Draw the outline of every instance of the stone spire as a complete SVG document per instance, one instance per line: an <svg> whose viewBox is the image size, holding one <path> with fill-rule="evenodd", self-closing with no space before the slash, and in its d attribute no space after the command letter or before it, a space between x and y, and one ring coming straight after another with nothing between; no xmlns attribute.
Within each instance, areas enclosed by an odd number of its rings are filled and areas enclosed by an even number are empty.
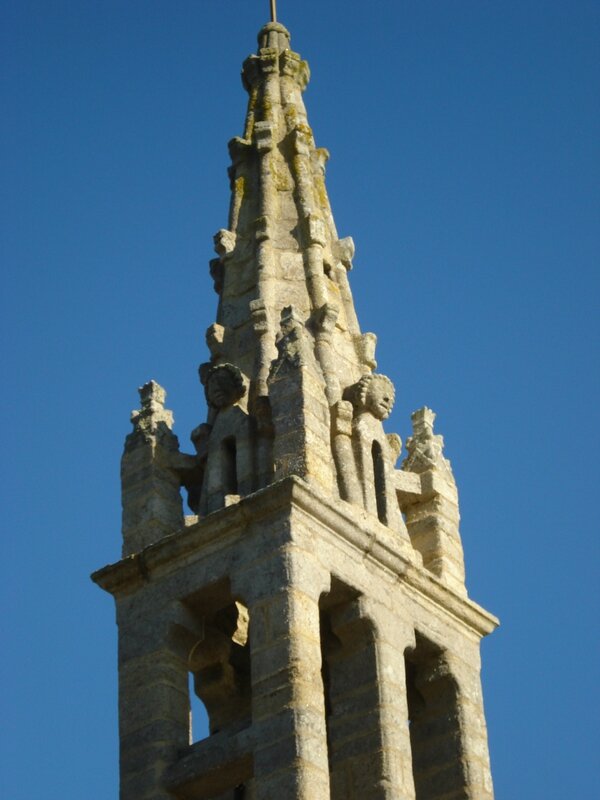
<svg viewBox="0 0 600 800"><path fill-rule="evenodd" d="M266 384L270 363L276 355L275 341L283 308L292 305L315 341L319 331L331 319L337 330L334 347L357 379L362 374L358 325L347 280L353 253L353 241L338 239L325 186L325 165L330 154L324 149L316 147L302 97L310 76L308 65L290 49L290 35L283 25L272 21L260 30L258 54L250 56L243 65L242 80L250 96L243 137L235 137L229 144L232 161L230 172L232 194L228 230L220 230L214 238L218 259L211 264L220 296L217 323L225 327L224 355L241 360L239 366L251 379L253 395L267 395ZM262 307L265 311L269 350L259 348L245 335ZM340 399L336 373L322 351L318 359L326 380L330 402Z"/></svg>
<svg viewBox="0 0 600 800"><path fill-rule="evenodd" d="M242 79L249 96L244 135L230 141L231 202L228 226L214 236L217 257L209 265L219 299L216 323L206 331L212 361L199 368L211 409L205 435L206 473L199 509L202 514L226 504L228 495L245 494L292 473L318 484L325 492L365 506L393 528L406 533L392 489L384 489L384 475L393 471L393 454L380 422L390 413L395 392L389 380L374 374L375 334L361 334L348 281L355 247L351 238L338 238L325 184L325 166L330 154L316 145L302 97L310 76L308 65L290 47L290 34L282 24L271 21L259 31L257 55L251 55L243 64ZM236 463L237 479L226 486L221 479L224 473L222 439L236 437L236 456L241 443L244 464ZM226 384L226 373L245 390L235 397L213 387ZM371 450L376 440L379 464L375 467Z"/></svg>

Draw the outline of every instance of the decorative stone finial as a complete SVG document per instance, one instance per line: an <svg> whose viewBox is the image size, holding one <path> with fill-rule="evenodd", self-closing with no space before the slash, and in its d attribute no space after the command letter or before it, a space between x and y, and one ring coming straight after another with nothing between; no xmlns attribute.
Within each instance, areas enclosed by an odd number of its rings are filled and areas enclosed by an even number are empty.
<svg viewBox="0 0 600 800"><path fill-rule="evenodd" d="M422 555L424 567L436 575L456 592L466 596L464 560L459 528L460 519L457 489L450 462L443 454L444 441L442 436L434 433L435 412L425 406L411 414L413 434L406 442L407 456L398 474L414 473L420 477L421 492L414 495L406 494L399 498L413 546Z"/></svg>
<svg viewBox="0 0 600 800"><path fill-rule="evenodd" d="M145 433L151 433L155 432L159 424L165 424L168 429L172 429L173 423L173 415L171 411L165 409L164 405L166 397L166 390L155 381L151 380L138 389L141 402L141 409L132 411L131 416L131 420L135 429Z"/></svg>
<svg viewBox="0 0 600 800"><path fill-rule="evenodd" d="M403 469L415 472L422 472L447 463L443 456L443 448L444 444L442 435L433 434L434 422L436 415L431 409L424 407L414 412L411 416L413 431L413 435L409 437L406 443L408 455L403 465Z"/></svg>
<svg viewBox="0 0 600 800"><path fill-rule="evenodd" d="M280 53L290 49L290 33L282 24L274 21L268 23L259 31L258 38L259 49L273 49Z"/></svg>
<svg viewBox="0 0 600 800"><path fill-rule="evenodd" d="M309 346L306 340L306 330L304 321L297 311L293 306L288 306L281 311L280 328L276 343L279 355L272 365L271 372L271 377L275 376L285 362L295 367L306 366L309 355Z"/></svg>
<svg viewBox="0 0 600 800"><path fill-rule="evenodd" d="M424 407L412 413L411 418L413 426L413 432L415 436L430 436L433 432L434 423L436 416L435 412L427 407Z"/></svg>

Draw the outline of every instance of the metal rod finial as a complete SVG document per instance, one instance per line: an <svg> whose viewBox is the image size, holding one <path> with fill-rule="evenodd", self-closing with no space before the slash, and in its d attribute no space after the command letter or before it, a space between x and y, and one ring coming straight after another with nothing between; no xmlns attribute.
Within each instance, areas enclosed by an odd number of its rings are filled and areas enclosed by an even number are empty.
<svg viewBox="0 0 600 800"><path fill-rule="evenodd" d="M271 18L272 23L277 21L277 19L276 0L270 0Z"/></svg>

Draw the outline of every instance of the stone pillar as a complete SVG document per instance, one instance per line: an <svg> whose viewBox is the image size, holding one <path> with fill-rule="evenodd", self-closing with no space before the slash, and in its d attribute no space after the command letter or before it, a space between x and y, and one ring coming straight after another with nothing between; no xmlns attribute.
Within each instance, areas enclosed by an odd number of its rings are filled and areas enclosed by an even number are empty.
<svg viewBox="0 0 600 800"><path fill-rule="evenodd" d="M277 345L279 353L278 359L274 361L269 378L269 392L274 430L273 454L274 458L275 480L294 474L318 485L326 494L331 494L333 487L333 477L330 435L330 415L325 394L323 376L317 364L305 325L291 306L281 311L281 333Z"/></svg>
<svg viewBox="0 0 600 800"><path fill-rule="evenodd" d="M381 731L382 763L386 800L415 800L415 795L412 764L412 753L409 733L406 675L404 653L407 647L414 647L414 632L412 626L401 621L396 613L391 612L378 604L366 599L363 602L364 613L373 621L378 672L379 702L379 723Z"/></svg>
<svg viewBox="0 0 600 800"><path fill-rule="evenodd" d="M413 769L417 797L429 800L493 800L493 794L479 672L478 643L461 638L453 648L454 652L442 649L417 632L416 647L407 653L407 667L410 673L408 691Z"/></svg>
<svg viewBox="0 0 600 800"><path fill-rule="evenodd" d="M360 337L360 329L352 297L347 273L352 267L352 261L355 251L355 246L352 237L346 237L342 239L336 240L331 244L336 265L333 273L336 282L339 288L345 312L346 319L350 333L356 337ZM376 366L375 362L370 368L374 370Z"/></svg>
<svg viewBox="0 0 600 800"><path fill-rule="evenodd" d="M493 800L494 795L492 782L487 733L480 676L480 660L479 647L474 645L469 650L469 661L463 660L467 654L461 650L461 657L447 656L451 672L457 684L457 697L461 734L461 756L465 768L467 797L473 800Z"/></svg>
<svg viewBox="0 0 600 800"><path fill-rule="evenodd" d="M307 288L313 309L321 309L327 301L323 260L323 254L327 239L325 223L316 209L318 205L314 196L315 188L310 158L314 145L311 129L305 123L298 123L293 132L294 155L291 164L296 186L295 194L299 218L302 224L303 255Z"/></svg>
<svg viewBox="0 0 600 800"><path fill-rule="evenodd" d="M406 516L406 523L412 544L422 556L424 566L459 593L466 596L464 559L459 529L460 520L457 489L450 463L443 455L443 436L433 434L435 413L426 407L412 413L413 434L407 441L408 456L402 466L402 470L420 475L421 489L419 496L400 496L401 507Z"/></svg>
<svg viewBox="0 0 600 800"><path fill-rule="evenodd" d="M139 389L142 410L132 412L131 419L135 430L127 437L121 464L123 555L126 556L139 551L148 545L183 527L183 508L180 490L181 480L173 466L179 454L178 438L172 433L173 414L164 408L166 392L157 382L151 381Z"/></svg>
<svg viewBox="0 0 600 800"><path fill-rule="evenodd" d="M324 613L323 633L327 703L329 752L332 800L415 800L413 780L404 666L404 648L415 643L412 628L401 623L397 616L362 596L354 601L340 603Z"/></svg>
<svg viewBox="0 0 600 800"><path fill-rule="evenodd" d="M270 365L272 358L270 339L269 335L270 331L268 312L265 302L262 298L252 300L249 304L253 329L257 338L257 345L254 368L256 377L254 390L252 394L255 397L264 397L268 395L267 381Z"/></svg>
<svg viewBox="0 0 600 800"><path fill-rule="evenodd" d="M279 54L277 48L266 44L271 41L279 41L281 35L279 31L270 31L263 36L258 59L251 59L259 65L259 83L263 95L258 97L258 114L263 118L254 120L253 129L253 143L259 158L258 193L259 215L255 221L257 284L259 297L267 306L271 304L275 271L275 256L272 239L274 221L278 215L278 199L274 181L274 171L275 157L273 152L277 142L277 122L280 103L279 70Z"/></svg>
<svg viewBox="0 0 600 800"><path fill-rule="evenodd" d="M236 594L243 597L249 608L252 694L252 725L255 744L254 759L255 800L330 800L323 684L321 674L321 657L319 611L319 596L328 586L329 576L317 564L312 554L290 545L277 551L233 578L232 585Z"/></svg>
<svg viewBox="0 0 600 800"><path fill-rule="evenodd" d="M165 770L176 758L181 748L190 744L190 711L188 687L188 673L185 661L171 649L167 641L168 624L145 610L144 615L127 606L131 605L126 599L117 610L119 627L119 721L120 743L120 800L172 800L172 795L162 788L162 776Z"/></svg>
<svg viewBox="0 0 600 800"><path fill-rule="evenodd" d="M352 404L348 401L341 400L332 408L333 442L333 450L336 466L339 492L343 500L359 505L363 504L362 490L358 479L352 441L352 431L353 409Z"/></svg>
<svg viewBox="0 0 600 800"><path fill-rule="evenodd" d="M275 258L272 240L273 220L276 216L277 208L277 196L274 190L272 169L275 126L269 119L254 123L254 142L260 161L259 181L260 191L259 198L260 216L254 221L256 245L256 257L257 279L259 298L267 305L272 304L273 284L275 272ZM274 72L270 80L275 81L276 77ZM269 98L269 103L274 102ZM266 88L271 84L267 83Z"/></svg>
<svg viewBox="0 0 600 800"><path fill-rule="evenodd" d="M326 381L326 393L329 405L332 406L341 399L341 390L335 362L335 357L332 346L333 331L339 315L339 309L335 304L326 303L315 316L316 342L315 351Z"/></svg>

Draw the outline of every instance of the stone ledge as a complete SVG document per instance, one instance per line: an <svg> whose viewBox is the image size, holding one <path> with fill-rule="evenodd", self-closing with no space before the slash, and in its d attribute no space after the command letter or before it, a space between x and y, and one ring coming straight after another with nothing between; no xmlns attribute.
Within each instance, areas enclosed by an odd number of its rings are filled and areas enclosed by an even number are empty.
<svg viewBox="0 0 600 800"><path fill-rule="evenodd" d="M234 734L222 731L192 745L183 752L179 760L166 770L163 780L164 787L184 800L205 800L235 787L251 778L253 774L253 763L252 752L254 748L252 731L249 727Z"/></svg>
<svg viewBox="0 0 600 800"><path fill-rule="evenodd" d="M415 498L419 498L423 492L421 481L421 477L419 474L396 469L394 472L395 488L400 500L409 500L414 502Z"/></svg>

